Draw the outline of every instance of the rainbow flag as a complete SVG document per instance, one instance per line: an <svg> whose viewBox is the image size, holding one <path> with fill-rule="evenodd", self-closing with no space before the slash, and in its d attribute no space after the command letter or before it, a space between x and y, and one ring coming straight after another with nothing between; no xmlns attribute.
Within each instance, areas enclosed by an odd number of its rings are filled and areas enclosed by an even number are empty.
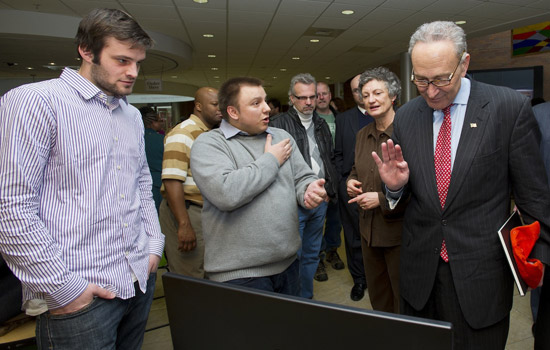
<svg viewBox="0 0 550 350"><path fill-rule="evenodd" d="M550 21L519 28L517 28L512 30L512 36L513 48L512 55L514 56L533 53L546 52L550 52Z"/></svg>

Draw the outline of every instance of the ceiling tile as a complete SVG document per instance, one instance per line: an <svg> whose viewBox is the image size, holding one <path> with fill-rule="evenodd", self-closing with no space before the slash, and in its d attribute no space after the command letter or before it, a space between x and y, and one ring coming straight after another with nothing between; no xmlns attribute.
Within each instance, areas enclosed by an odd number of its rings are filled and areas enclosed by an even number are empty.
<svg viewBox="0 0 550 350"><path fill-rule="evenodd" d="M365 18L366 20L385 21L398 22L410 16L416 12L412 10L402 9L404 10L398 9L388 8L382 7L378 7L378 8L369 13Z"/></svg>
<svg viewBox="0 0 550 350"><path fill-rule="evenodd" d="M316 17L322 14L329 5L330 0L325 2L317 1L289 0L282 0L282 1L278 9L278 14L298 16Z"/></svg>
<svg viewBox="0 0 550 350"><path fill-rule="evenodd" d="M273 13L276 9L280 0L230 0L228 2L229 12L236 11L263 12Z"/></svg>
<svg viewBox="0 0 550 350"><path fill-rule="evenodd" d="M177 7L193 8L202 9L217 9L226 10L227 8L226 3L227 5L227 0L210 0L206 3L202 4L196 3L190 0L172 0ZM143 0L146 1L153 2L156 0Z"/></svg>
<svg viewBox="0 0 550 350"><path fill-rule="evenodd" d="M383 7L398 9L419 11L432 4L438 0L416 0L412 1L392 0L388 0L384 2Z"/></svg>
<svg viewBox="0 0 550 350"><path fill-rule="evenodd" d="M179 19L177 12L175 12L173 6L162 6L157 4L153 5L135 4L128 3L124 5L126 9L132 16L137 17L141 17L149 19L164 19L168 20Z"/></svg>
<svg viewBox="0 0 550 350"><path fill-rule="evenodd" d="M217 9L200 9L194 8L178 7L181 16L185 22L190 24L199 22L211 22L226 23L227 12L225 10Z"/></svg>

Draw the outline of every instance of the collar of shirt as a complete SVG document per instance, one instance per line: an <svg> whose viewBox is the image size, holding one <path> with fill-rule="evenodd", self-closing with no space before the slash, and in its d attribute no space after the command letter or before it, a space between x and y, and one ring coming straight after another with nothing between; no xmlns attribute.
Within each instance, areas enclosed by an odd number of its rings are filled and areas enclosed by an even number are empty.
<svg viewBox="0 0 550 350"><path fill-rule="evenodd" d="M85 100L89 100L93 98L97 98L101 101L112 110L118 107L120 99L127 103L126 96L114 96L110 99L105 93L90 81L78 73L77 71L67 67L65 67L60 77L64 81L79 93Z"/></svg>
<svg viewBox="0 0 550 350"><path fill-rule="evenodd" d="M367 112L366 109L363 108L358 105L357 106L357 107L364 116Z"/></svg>
<svg viewBox="0 0 550 350"><path fill-rule="evenodd" d="M202 130L204 131L208 131L210 130L199 117L193 114L191 114L189 118L191 120Z"/></svg>
<svg viewBox="0 0 550 350"><path fill-rule="evenodd" d="M92 83L92 82L85 78L73 69L66 67L62 71L60 78L64 81L79 93L85 100L89 100L95 97L97 97L104 102L106 106L110 104L108 100L107 95L99 88ZM114 96L112 104L118 104L117 100L121 99L126 102L126 96Z"/></svg>
<svg viewBox="0 0 550 350"><path fill-rule="evenodd" d="M223 134L226 139L229 139L237 135L251 136L249 134L239 129L232 125L224 119L222 119L219 129L221 130ZM272 134L272 132L268 126L266 133Z"/></svg>

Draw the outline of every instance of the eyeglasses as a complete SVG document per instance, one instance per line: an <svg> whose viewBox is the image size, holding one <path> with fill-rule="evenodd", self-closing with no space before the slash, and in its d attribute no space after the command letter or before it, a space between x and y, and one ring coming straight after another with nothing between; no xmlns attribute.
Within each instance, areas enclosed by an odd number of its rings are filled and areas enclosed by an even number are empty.
<svg viewBox="0 0 550 350"><path fill-rule="evenodd" d="M308 99L311 100L315 100L317 97L317 95L307 96L298 96L293 94L294 97L300 101L302 101L304 102L308 100Z"/></svg>
<svg viewBox="0 0 550 350"><path fill-rule="evenodd" d="M326 96L330 95L329 94L329 92L321 92L317 94L317 97Z"/></svg>
<svg viewBox="0 0 550 350"><path fill-rule="evenodd" d="M422 79L416 79L414 73L411 76L411 82L412 82L418 87L428 87L430 83L437 87L442 87L450 85L452 79L458 67L463 60L464 57L466 53L464 50L455 68L451 74L449 75L448 79L437 79L429 81L430 80Z"/></svg>

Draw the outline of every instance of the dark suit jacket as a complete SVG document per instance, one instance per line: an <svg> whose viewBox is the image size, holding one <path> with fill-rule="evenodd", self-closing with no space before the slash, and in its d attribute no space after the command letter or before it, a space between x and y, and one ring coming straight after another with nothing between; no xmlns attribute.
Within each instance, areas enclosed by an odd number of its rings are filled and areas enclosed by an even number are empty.
<svg viewBox="0 0 550 350"><path fill-rule="evenodd" d="M540 148L544 163L547 173L548 182L550 187L550 102L546 102L541 104L540 104L533 107L533 111L538 122L542 137L541 142Z"/></svg>
<svg viewBox="0 0 550 350"><path fill-rule="evenodd" d="M437 192L434 165L433 126L433 111L421 96L399 108L394 123L393 140L401 146L410 170L409 182L406 189L412 195L405 214L402 238L400 279L401 296L417 309L423 308L433 288L442 239L446 241L455 288L465 319L474 328L486 327L503 319L511 310L513 293L513 280L496 232L510 214L511 193L527 224L539 219L541 226L541 236L532 255L549 264L550 197L539 151L540 133L528 100L511 89L483 84L472 81L471 90L462 131L453 168L445 210L441 210Z"/></svg>
<svg viewBox="0 0 550 350"><path fill-rule="evenodd" d="M341 177L341 181L345 181L350 173L354 163L356 134L360 130L358 118L363 115L357 106L356 106L336 116L336 129L334 154L336 171ZM368 116L367 116L371 122L375 120Z"/></svg>

